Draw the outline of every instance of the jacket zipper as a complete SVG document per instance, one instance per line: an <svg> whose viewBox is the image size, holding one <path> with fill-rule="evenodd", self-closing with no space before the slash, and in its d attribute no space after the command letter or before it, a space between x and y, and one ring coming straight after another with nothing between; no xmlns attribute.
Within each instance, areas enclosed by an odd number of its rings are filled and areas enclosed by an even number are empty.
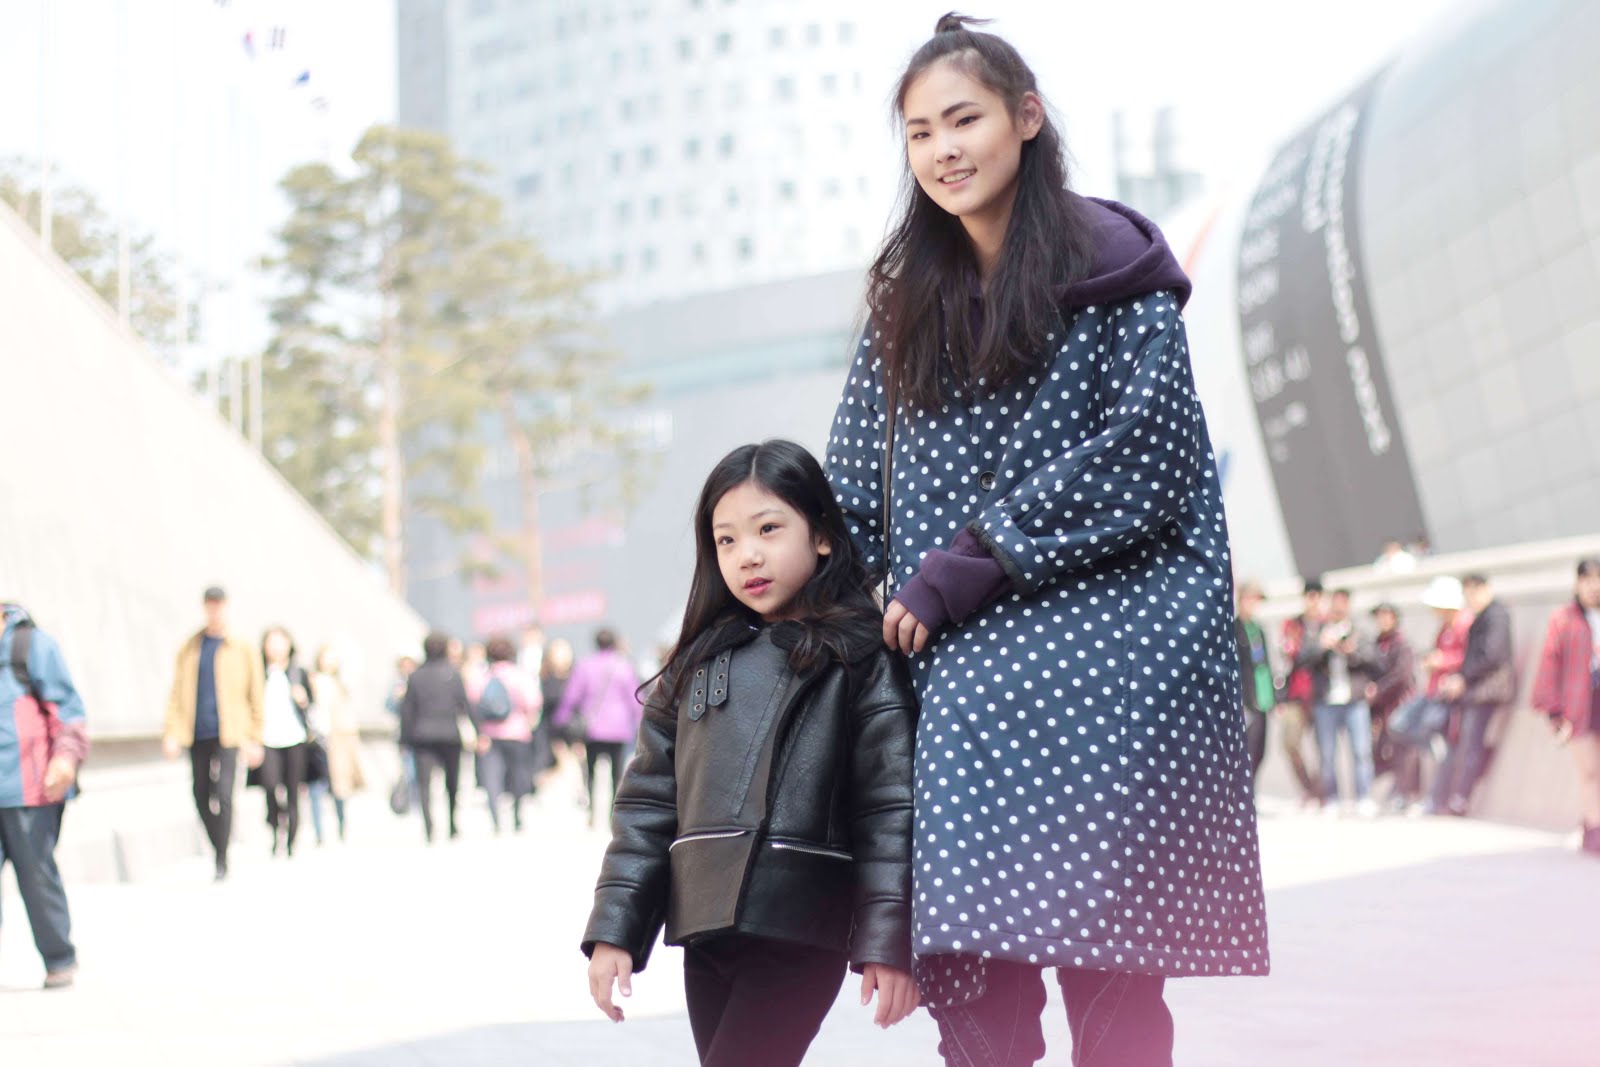
<svg viewBox="0 0 1600 1067"><path fill-rule="evenodd" d="M773 849L791 851L850 861L854 858L852 854L844 851L825 847L801 844L777 840L768 842Z"/></svg>
<svg viewBox="0 0 1600 1067"><path fill-rule="evenodd" d="M690 834L676 839L669 847L669 852L680 844L705 840L723 839L743 836L753 831L747 830L730 830L728 831L714 831Z"/></svg>

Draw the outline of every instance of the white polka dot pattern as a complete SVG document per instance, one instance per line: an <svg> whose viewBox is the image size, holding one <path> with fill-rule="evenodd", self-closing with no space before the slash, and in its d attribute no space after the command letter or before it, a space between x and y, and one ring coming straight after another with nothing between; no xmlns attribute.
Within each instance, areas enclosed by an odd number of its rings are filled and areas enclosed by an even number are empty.
<svg viewBox="0 0 1600 1067"><path fill-rule="evenodd" d="M923 706L918 735L914 934L920 977L936 999L953 1000L982 982L982 957L1173 976L1265 973L1269 965L1254 813L1242 732L1227 534L1219 482L1192 376L1179 306L1163 292L1076 314L1044 372L996 390L957 388L946 367L947 404L936 410L899 405L887 558L895 585L915 574L923 556L970 525L1003 563L1016 591L938 637L912 664ZM832 431L827 467L853 536L875 570L886 558L881 522L884 415L876 332L869 326L849 375Z"/></svg>

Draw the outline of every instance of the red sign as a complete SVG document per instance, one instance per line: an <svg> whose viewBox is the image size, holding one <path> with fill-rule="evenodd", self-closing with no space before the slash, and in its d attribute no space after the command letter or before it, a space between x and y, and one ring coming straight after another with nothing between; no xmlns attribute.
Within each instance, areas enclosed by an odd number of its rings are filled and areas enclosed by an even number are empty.
<svg viewBox="0 0 1600 1067"><path fill-rule="evenodd" d="M540 620L543 625L550 626L600 622L604 620L608 609L607 595L603 589L590 589L545 597L540 614Z"/></svg>

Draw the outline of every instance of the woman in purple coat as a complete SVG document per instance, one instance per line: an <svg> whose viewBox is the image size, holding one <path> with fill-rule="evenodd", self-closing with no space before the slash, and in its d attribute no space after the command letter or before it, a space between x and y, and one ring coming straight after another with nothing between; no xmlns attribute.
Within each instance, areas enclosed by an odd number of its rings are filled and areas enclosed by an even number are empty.
<svg viewBox="0 0 1600 1067"><path fill-rule="evenodd" d="M553 722L558 727L564 726L577 715L585 741L587 777L589 788L589 826L595 825L599 788L596 770L598 758L605 755L610 767L611 791L608 803L614 798L623 774L625 749L635 741L643 709L636 695L640 679L619 647L615 631L603 627L595 635L596 652L582 661L575 667Z"/></svg>

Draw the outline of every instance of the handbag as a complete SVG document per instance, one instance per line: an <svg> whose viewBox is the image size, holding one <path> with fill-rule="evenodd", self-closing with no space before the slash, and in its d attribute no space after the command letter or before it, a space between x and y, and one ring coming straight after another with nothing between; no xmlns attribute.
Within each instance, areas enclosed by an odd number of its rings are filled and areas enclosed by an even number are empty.
<svg viewBox="0 0 1600 1067"><path fill-rule="evenodd" d="M330 773L329 759L326 747L322 740L312 737L306 743L306 761L305 780L306 784L329 781Z"/></svg>
<svg viewBox="0 0 1600 1067"><path fill-rule="evenodd" d="M389 796L389 806L394 815L401 816L408 814L411 804L412 783L406 775L402 774L391 789Z"/></svg>

